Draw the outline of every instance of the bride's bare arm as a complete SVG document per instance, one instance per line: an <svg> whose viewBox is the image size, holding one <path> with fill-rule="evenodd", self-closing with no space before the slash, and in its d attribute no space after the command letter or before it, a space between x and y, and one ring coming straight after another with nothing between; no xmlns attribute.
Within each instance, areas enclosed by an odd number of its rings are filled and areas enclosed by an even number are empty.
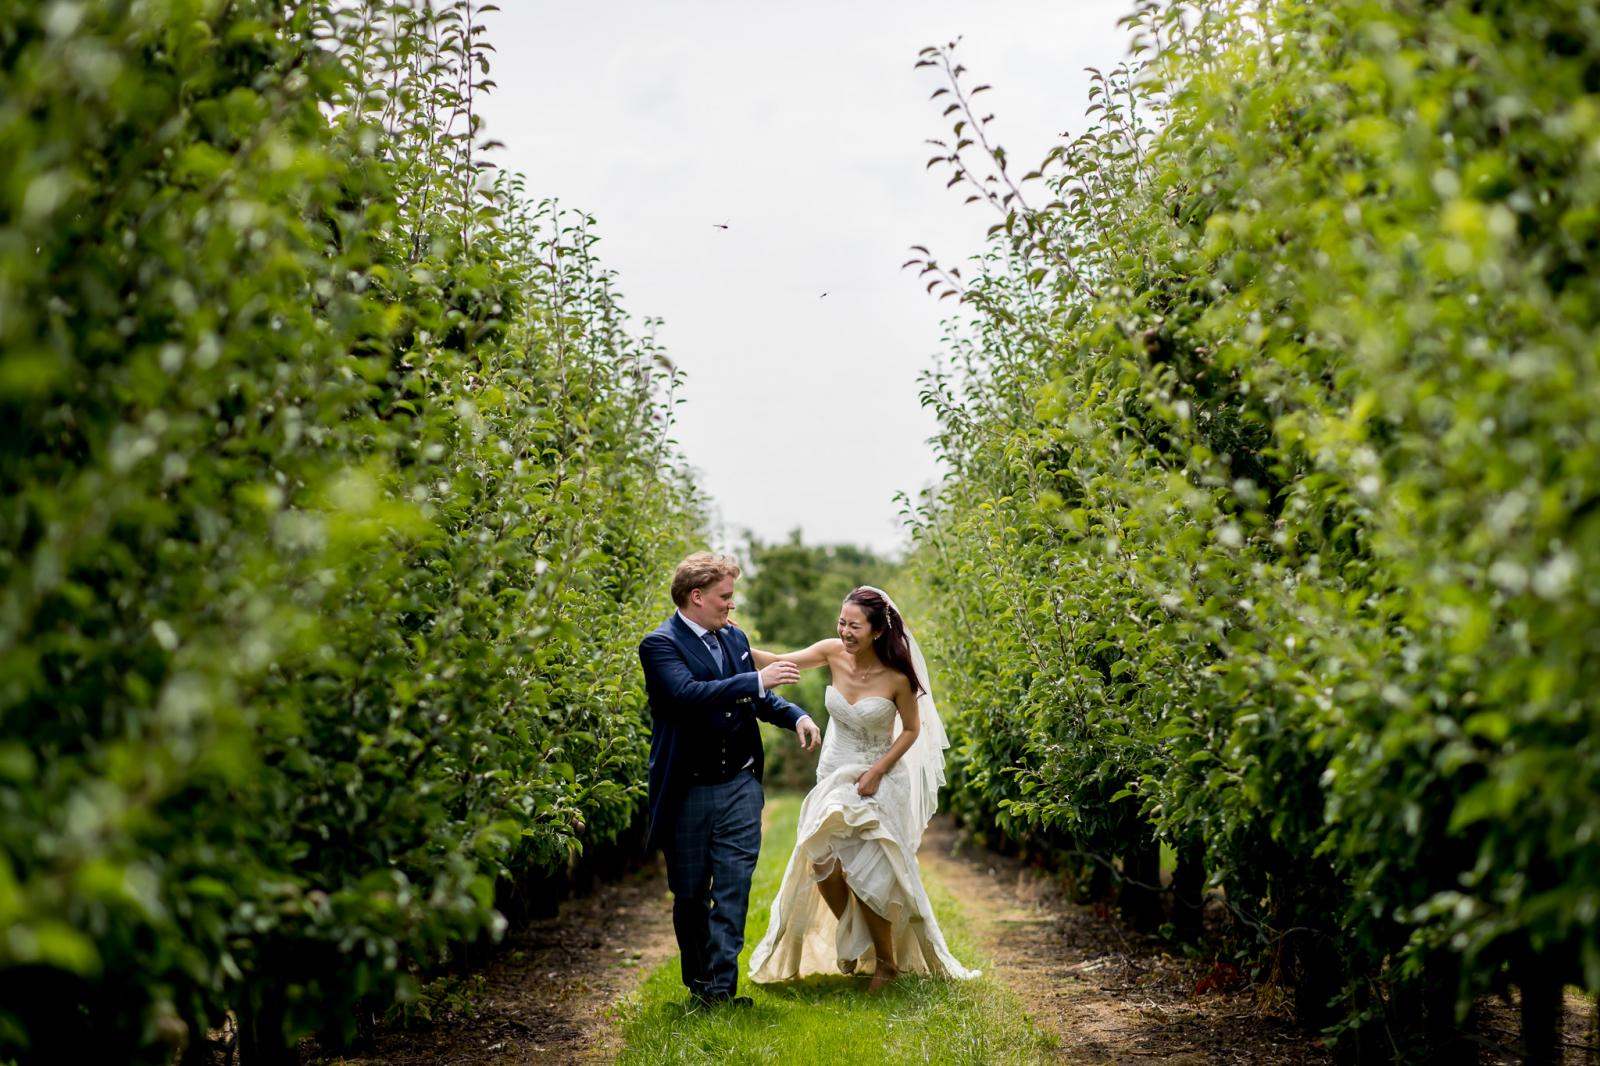
<svg viewBox="0 0 1600 1066"><path fill-rule="evenodd" d="M752 658L757 669L763 669L773 661L783 661L790 662L803 669L819 667L827 664L831 655L837 654L842 648L842 643L837 637L820 641L805 649L781 654L768 652L762 649L752 648Z"/></svg>

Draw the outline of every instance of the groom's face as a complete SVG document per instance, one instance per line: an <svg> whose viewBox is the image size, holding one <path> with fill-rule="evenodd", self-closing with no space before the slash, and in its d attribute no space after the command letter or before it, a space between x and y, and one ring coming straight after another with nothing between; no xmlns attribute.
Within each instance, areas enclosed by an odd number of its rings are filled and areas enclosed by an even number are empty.
<svg viewBox="0 0 1600 1066"><path fill-rule="evenodd" d="M693 619L707 629L718 630L727 624L734 605L734 593L735 579L730 576L704 589L692 591L690 595L691 605L697 609Z"/></svg>

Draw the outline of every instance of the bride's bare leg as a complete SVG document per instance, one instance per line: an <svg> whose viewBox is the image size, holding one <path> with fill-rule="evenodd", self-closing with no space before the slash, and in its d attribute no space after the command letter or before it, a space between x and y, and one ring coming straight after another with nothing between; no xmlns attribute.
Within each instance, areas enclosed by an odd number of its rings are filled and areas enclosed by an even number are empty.
<svg viewBox="0 0 1600 1066"><path fill-rule="evenodd" d="M849 890L845 880L842 867L834 861L832 872L816 885L836 919L842 918L849 896ZM813 866L816 873L820 874L827 868L827 864Z"/></svg>
<svg viewBox="0 0 1600 1066"><path fill-rule="evenodd" d="M861 908L873 944L876 957L876 966L868 991L874 991L894 980L899 974L895 961L891 922L877 913L870 907L861 902Z"/></svg>

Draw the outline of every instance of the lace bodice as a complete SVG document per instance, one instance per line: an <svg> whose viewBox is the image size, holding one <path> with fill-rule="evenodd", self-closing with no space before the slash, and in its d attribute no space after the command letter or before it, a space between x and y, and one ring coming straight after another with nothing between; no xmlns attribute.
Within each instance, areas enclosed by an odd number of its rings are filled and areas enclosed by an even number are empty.
<svg viewBox="0 0 1600 1066"><path fill-rule="evenodd" d="M891 744L897 715L896 703L887 697L867 696L854 703L848 701L830 684L825 691L825 704L829 713L829 721L818 769L819 777L843 764L871 764L884 754Z"/></svg>
<svg viewBox="0 0 1600 1066"><path fill-rule="evenodd" d="M830 726L837 726L840 741L847 741L859 751L871 746L881 753L890 745L898 709L892 699L879 696L866 696L854 703L847 701L836 687L828 685L825 694L825 702L829 715Z"/></svg>

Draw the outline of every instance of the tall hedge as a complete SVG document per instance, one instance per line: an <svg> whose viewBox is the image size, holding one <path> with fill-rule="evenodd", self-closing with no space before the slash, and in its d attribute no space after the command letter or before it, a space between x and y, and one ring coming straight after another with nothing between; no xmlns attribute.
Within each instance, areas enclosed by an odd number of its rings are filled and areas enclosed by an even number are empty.
<svg viewBox="0 0 1600 1066"><path fill-rule="evenodd" d="M474 106L487 88L487 46L472 3L166 0L9 3L0 10L0 644L0 1061L204 1062L204 1034L234 1012L246 1061L292 1061L298 1035L350 1032L357 1002L382 1003L455 945L496 931L495 888L564 864L579 846L613 839L634 821L646 754L643 700L631 662L635 636L665 610L661 576L698 533L700 506L667 439L674 373L660 352L628 323L585 218L538 201L488 163Z"/></svg>
<svg viewBox="0 0 1600 1066"><path fill-rule="evenodd" d="M1466 1061L1461 1029L1478 994L1517 985L1530 1061L1551 1061L1562 981L1600 991L1600 166L1600 19L1583 3L1143 2L1129 19L1131 61L1096 77L1089 128L1028 175L987 140L980 91L941 48L922 59L942 72L953 135L933 162L1003 213L979 276L968 283L924 259L920 269L972 311L944 369L927 380L953 478L921 502L913 567L936 614L931 640L957 742L955 801L974 819L1094 865L1114 860L1135 918L1192 928L1203 882L1221 891L1258 974L1293 985L1303 1019L1331 1030L1351 1057ZM1155 846L1178 852L1175 910L1162 912Z"/></svg>

